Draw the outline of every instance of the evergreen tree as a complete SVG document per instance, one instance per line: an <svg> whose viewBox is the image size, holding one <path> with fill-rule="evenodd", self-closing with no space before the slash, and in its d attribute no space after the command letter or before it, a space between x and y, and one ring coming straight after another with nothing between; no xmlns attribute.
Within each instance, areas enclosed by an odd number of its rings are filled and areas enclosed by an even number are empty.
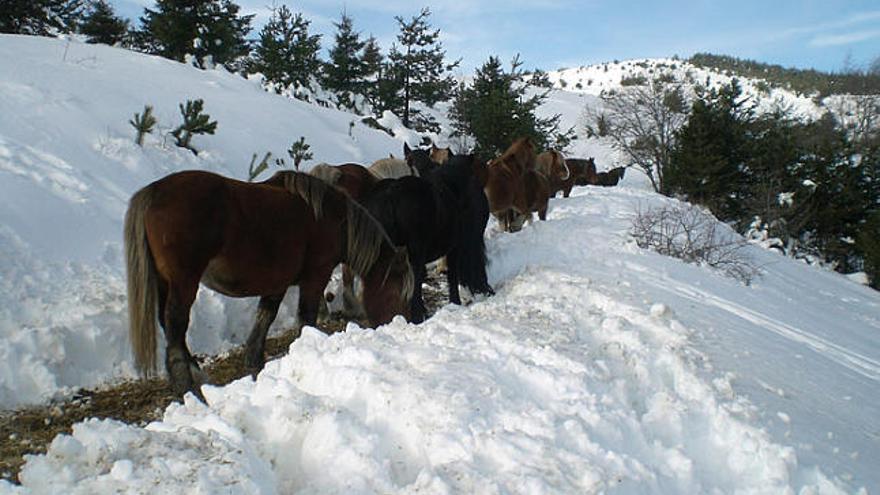
<svg viewBox="0 0 880 495"><path fill-rule="evenodd" d="M472 136L475 141L475 153L487 158L502 154L514 139L528 135L540 149L553 145L558 131L559 115L543 119L536 116L535 111L546 98L547 92L535 92L531 97L526 95L533 79L525 78L520 68L522 64L517 56L512 62L510 72L505 72L498 57L493 56L477 70L472 84L468 86L463 83L459 86L449 117L453 122L454 136Z"/></svg>
<svg viewBox="0 0 880 495"><path fill-rule="evenodd" d="M155 9L145 9L142 19L144 49L168 58L183 62L187 55L194 55L196 63L204 67L211 63L222 64L233 71L238 69L241 58L247 55L249 48L245 38L251 29L250 25L254 15L238 16L241 7L229 0L157 0Z"/></svg>
<svg viewBox="0 0 880 495"><path fill-rule="evenodd" d="M449 71L458 66L460 60L447 64L445 60L445 52L439 39L440 29L432 30L427 18L431 15L429 8L423 8L419 15L415 16L408 22L399 16L395 17L400 29L397 39L400 44L400 49L394 44L389 54L391 69L386 71L399 85L396 92L400 94L399 106L394 101L389 108L402 115L403 124L409 127L411 123L418 130L438 127L428 117L419 115L412 107L412 103L421 102L431 107L437 102L449 99L455 87L455 80Z"/></svg>
<svg viewBox="0 0 880 495"><path fill-rule="evenodd" d="M274 86L275 91L280 94L285 88L292 87L295 92L301 88L311 88L310 78L319 76L320 64L318 53L320 46L320 35L310 35L308 29L310 22L297 13L293 13L283 4L280 8L273 8L271 17L260 33L258 43L253 53L249 71L262 73L267 83Z"/></svg>
<svg viewBox="0 0 880 495"><path fill-rule="evenodd" d="M392 94L397 86L397 84L393 82L389 84L382 76L385 64L385 57L382 55L381 50L375 37L371 35L366 41L363 48L361 60L362 60L364 73L363 78L364 87L363 92L373 107L374 112L379 116L384 109L382 102L393 99Z"/></svg>
<svg viewBox="0 0 880 495"><path fill-rule="evenodd" d="M95 0L91 2L90 9L86 14L80 27L79 32L87 36L88 43L101 43L109 45L115 45L123 40L128 30L128 21L116 16L111 6L105 0Z"/></svg>
<svg viewBox="0 0 880 495"><path fill-rule="evenodd" d="M720 219L741 219L745 184L744 164L746 160L745 145L747 140L748 126L753 121L753 110L742 97L739 83L735 80L718 90L712 89L707 92L700 91L693 104L689 120L680 130L663 178L662 192L669 195L681 194L693 202L706 206Z"/></svg>
<svg viewBox="0 0 880 495"><path fill-rule="evenodd" d="M343 13L339 23L334 23L337 29L335 37L335 44L329 53L330 59L324 66L324 87L337 93L343 106L349 107L353 106L352 93L361 93L364 87L364 79L366 75L367 65L360 52L366 47L366 42L360 40L360 35L353 28L352 19Z"/></svg>
<svg viewBox="0 0 880 495"><path fill-rule="evenodd" d="M0 6L0 33L49 36L73 31L82 14L83 0L4 0Z"/></svg>

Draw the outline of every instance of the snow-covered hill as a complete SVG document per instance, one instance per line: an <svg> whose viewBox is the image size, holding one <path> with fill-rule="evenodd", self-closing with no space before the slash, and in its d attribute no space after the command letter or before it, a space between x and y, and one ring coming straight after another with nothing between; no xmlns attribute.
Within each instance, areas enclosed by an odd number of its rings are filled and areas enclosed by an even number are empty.
<svg viewBox="0 0 880 495"><path fill-rule="evenodd" d="M639 249L627 233L636 210L673 201L651 193L640 175L630 173L618 188L578 188L573 198L552 200L550 217L514 235L488 231L490 279L499 294L465 307L446 306L422 326L396 321L377 330L354 327L329 337L308 328L284 358L270 363L258 378L205 389L210 408L193 401L169 407L163 421L141 428L110 421L87 421L75 426L73 436L57 436L47 455L30 457L21 475L23 488L0 482L0 493L215 492L238 493L872 493L880 488L880 295L868 288L755 247L749 249L766 274L746 287L713 271ZM304 135L318 161L369 161L400 149L401 142L357 124L349 137L350 115L267 94L254 83L224 72L201 71L168 61L110 48L36 38L0 36L0 406L43 401L64 389L130 375L120 244L122 216L129 194L151 180L182 168L204 168L243 178L252 153L283 153L293 140ZM195 352L216 353L238 342L250 324L253 304L201 291L188 337ZM199 157L165 143L159 133L138 149L127 120L145 104L153 104L164 132L178 122L177 103L199 96L219 125L217 135L196 138ZM574 123L594 95L558 90L542 111L563 113L563 119ZM573 154L599 156L613 162L613 153L596 141L578 141ZM281 323L290 323L291 311L283 308Z"/></svg>
<svg viewBox="0 0 880 495"><path fill-rule="evenodd" d="M0 258L0 407L42 401L69 387L95 385L112 377L132 376L124 316L121 220L131 193L167 173L190 168L210 169L232 177L245 178L253 153L283 157L293 141L304 135L315 157L328 162L368 162L400 150L401 142L361 124L356 116L267 94L257 84L222 70L204 71L170 61L103 46L43 38L1 35L0 44ZM194 346L202 352L215 353L238 341L249 324L251 301L220 302L212 292L202 293L194 311L195 325L205 329L190 334ZM178 104L203 97L206 113L219 122L216 135L194 137L199 156L174 146L169 130L181 122ZM127 121L151 104L158 119L157 132L147 136L143 149L134 144L134 131ZM291 322L286 310L280 324ZM349 122L356 121L349 136Z"/></svg>
<svg viewBox="0 0 880 495"><path fill-rule="evenodd" d="M548 74L554 87L574 93L598 96L603 91L619 89L628 82L651 81L660 76L671 77L689 87L699 85L709 88L716 88L730 83L733 79L737 79L745 96L750 98L757 103L759 111L767 111L777 107L784 108L803 118L815 119L825 112L824 104L817 104L812 95L797 94L786 89L775 87L765 81L741 77L731 73L723 73L694 65L687 61L674 59L633 59L558 70Z"/></svg>

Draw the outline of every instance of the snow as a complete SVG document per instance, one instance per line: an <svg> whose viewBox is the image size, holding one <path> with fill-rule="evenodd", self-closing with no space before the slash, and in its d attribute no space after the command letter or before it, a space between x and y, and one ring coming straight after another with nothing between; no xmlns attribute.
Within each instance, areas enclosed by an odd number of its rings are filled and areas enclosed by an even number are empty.
<svg viewBox="0 0 880 495"><path fill-rule="evenodd" d="M635 212L676 201L653 194L643 175L629 173L617 188L577 187L571 198L552 200L548 221L532 223L516 234L501 233L493 223L487 233L491 281L498 294L463 307L446 306L424 324L412 325L400 319L374 330L353 325L331 337L307 327L285 356L268 364L255 381L248 377L222 387L205 386L208 407L191 397L166 409L163 419L143 428L108 420L86 420L54 440L45 455L28 456L17 487L0 481L0 493L525 493L872 493L880 489L880 295L857 282L754 246L747 248L765 274L747 287L715 271L637 248L628 233ZM119 242L121 218L129 193L156 178L182 168L206 168L242 178L252 152L284 151L292 140L304 134L319 161L368 161L400 150L400 141L358 125L349 138L348 123L356 117L261 92L254 83L220 71L204 71L107 47L72 46L65 62L63 41L0 35L0 83L5 89L0 97L0 325L0 403L5 407L43 401L68 389L130 375ZM220 122L217 136L197 137L198 158L150 136L144 149L136 148L126 120L146 103L153 103L163 126L175 123L176 104L187 98L204 97L206 110ZM189 342L196 352L217 353L239 342L253 315L252 304L202 291L195 309ZM554 90L548 109L565 109L564 120L574 123L589 95ZM605 157L599 169L610 168L614 155L601 141L578 140L571 154Z"/></svg>

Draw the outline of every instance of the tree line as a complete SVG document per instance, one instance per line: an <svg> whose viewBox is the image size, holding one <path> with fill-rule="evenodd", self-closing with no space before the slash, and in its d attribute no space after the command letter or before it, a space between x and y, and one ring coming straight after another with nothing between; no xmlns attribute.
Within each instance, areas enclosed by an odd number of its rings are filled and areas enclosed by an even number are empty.
<svg viewBox="0 0 880 495"><path fill-rule="evenodd" d="M115 45L192 64L202 68L219 65L243 75L261 73L266 89L306 100L329 94L330 101L320 101L358 114L373 113L363 122L381 128L377 120L388 110L401 118L403 125L421 132L440 132L440 128L429 109L444 101L454 101L450 115L455 127L454 137L462 140L461 148L475 149L486 157L501 153L515 137L529 135L541 147L565 144L574 137L574 129L559 129L559 117L539 118L534 113L545 99L550 83L541 71L526 74L517 56L507 70L497 57L490 57L471 84L457 83L452 73L461 60L448 60L440 38L440 30L430 26L431 11L426 7L410 18L394 16L398 29L395 43L384 53L374 35L364 36L355 29L353 18L343 12L334 24L336 31L325 61L320 56L322 36L311 31L308 19L284 5L273 7L267 23L251 38L253 15L241 15L239 6L230 0L157 0L154 6L145 8L137 27L117 16L106 0L8 0L13 6L0 12L0 32L46 35L75 31L85 36L88 42Z"/></svg>

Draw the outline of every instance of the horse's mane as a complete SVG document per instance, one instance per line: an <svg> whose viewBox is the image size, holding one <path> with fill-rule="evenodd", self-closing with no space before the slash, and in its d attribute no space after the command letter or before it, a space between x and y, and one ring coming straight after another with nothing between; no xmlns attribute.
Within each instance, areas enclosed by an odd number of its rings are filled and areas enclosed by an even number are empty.
<svg viewBox="0 0 880 495"><path fill-rule="evenodd" d="M513 165L518 173L523 173L529 169L534 168L535 162L534 145L529 137L522 137L515 140L502 155L491 162L494 163L499 163L504 165L509 168Z"/></svg>
<svg viewBox="0 0 880 495"><path fill-rule="evenodd" d="M286 189L301 198L312 207L317 221L323 217L323 202L328 192L346 203L346 239L345 256L346 262L357 274L364 276L371 270L380 256L383 244L387 244L393 253L397 249L380 223L361 205L316 176L300 172L282 171L274 175L281 178ZM414 282L411 270L405 278L402 290L407 300L411 297Z"/></svg>
<svg viewBox="0 0 880 495"><path fill-rule="evenodd" d="M384 242L394 251L398 249L391 240L379 222L360 204L348 198L347 219L347 230L346 263L357 273L363 277L372 268L379 256ZM407 301L412 297L414 286L414 279L412 270L408 268L401 289L402 294ZM392 267L390 263L385 276L386 279Z"/></svg>
<svg viewBox="0 0 880 495"><path fill-rule="evenodd" d="M271 180L280 179L285 189L303 199L306 203L312 207L314 213L315 219L320 221L323 216L323 206L324 198L331 187L330 184L314 176L304 173L292 171L280 171L275 174Z"/></svg>

